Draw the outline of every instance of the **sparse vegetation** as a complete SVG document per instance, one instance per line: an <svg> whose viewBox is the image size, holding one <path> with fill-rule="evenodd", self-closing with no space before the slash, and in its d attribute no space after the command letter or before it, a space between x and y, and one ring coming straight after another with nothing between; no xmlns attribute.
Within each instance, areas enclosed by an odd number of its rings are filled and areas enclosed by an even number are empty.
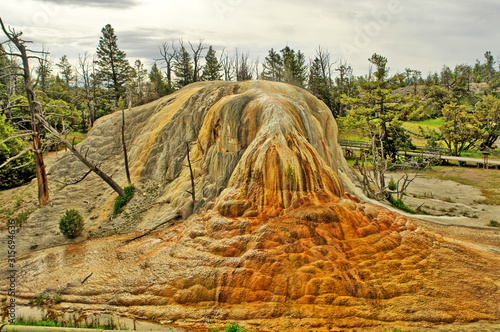
<svg viewBox="0 0 500 332"><path fill-rule="evenodd" d="M22 227L22 226L27 220L29 216L35 209L31 209L20 212L16 215L15 219L16 223L16 227Z"/></svg>
<svg viewBox="0 0 500 332"><path fill-rule="evenodd" d="M39 320L32 318L27 318L21 317L17 318L14 325L25 326L34 326L53 327L76 328L84 328L104 330L120 330L124 329L119 322L115 322L112 318L108 319L106 323L102 323L96 318L90 319L90 320L86 317L77 317L75 314L68 319L64 319L63 315L58 315L51 311L50 311L45 315L43 316L41 320Z"/></svg>
<svg viewBox="0 0 500 332"><path fill-rule="evenodd" d="M432 191L428 191L427 193L427 191L422 194L413 194L414 199L415 198L423 199L432 198L430 199L434 198L434 193L433 195Z"/></svg>
<svg viewBox="0 0 500 332"><path fill-rule="evenodd" d="M494 220L490 220L490 221L487 226L494 227L500 227L500 223L498 221Z"/></svg>
<svg viewBox="0 0 500 332"><path fill-rule="evenodd" d="M395 207L399 209L407 212L413 214L417 214L417 211L414 210L410 208L400 199L395 199L390 192L387 196L388 199L391 204Z"/></svg>
<svg viewBox="0 0 500 332"><path fill-rule="evenodd" d="M393 178L391 177L388 187L389 190L393 191L397 190L397 184Z"/></svg>
<svg viewBox="0 0 500 332"><path fill-rule="evenodd" d="M70 238L74 238L80 235L83 229L84 223L83 218L78 211L74 210L75 209L71 209L66 211L64 215L61 218L59 222L59 228L61 232L65 237Z"/></svg>
<svg viewBox="0 0 500 332"><path fill-rule="evenodd" d="M116 215L122 212L123 210L122 208L132 199L134 192L135 189L133 185L131 185L124 188L124 190L125 194L116 198L113 209L113 215Z"/></svg>
<svg viewBox="0 0 500 332"><path fill-rule="evenodd" d="M449 167L445 169L441 168L435 168L435 170L428 173L428 175L436 177L441 180L450 180L462 184L472 186L479 189L485 198L477 201L478 204L495 205L500 205L500 191L496 190L500 187L500 174L495 170L480 170L480 172L475 171L475 169L459 168L453 168Z"/></svg>
<svg viewBox="0 0 500 332"><path fill-rule="evenodd" d="M213 328L212 327L211 332L249 332L248 330L244 329L237 324L235 323L230 323L224 330L220 330L219 328Z"/></svg>

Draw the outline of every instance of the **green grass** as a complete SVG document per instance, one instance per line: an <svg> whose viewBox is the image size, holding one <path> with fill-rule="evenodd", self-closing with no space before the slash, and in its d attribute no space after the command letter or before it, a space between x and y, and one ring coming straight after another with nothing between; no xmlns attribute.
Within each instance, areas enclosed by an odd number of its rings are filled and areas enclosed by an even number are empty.
<svg viewBox="0 0 500 332"><path fill-rule="evenodd" d="M482 151L474 150L468 150L463 152L462 151L461 156L464 157L470 158L483 159L484 157ZM499 158L491 154L488 156L488 160L498 160ZM497 149L496 149L492 151L496 154L500 153L500 151Z"/></svg>
<svg viewBox="0 0 500 332"><path fill-rule="evenodd" d="M211 332L249 332L249 331L242 328L237 324L235 323L230 323L224 330L220 330L219 328L213 328L212 327Z"/></svg>
<svg viewBox="0 0 500 332"><path fill-rule="evenodd" d="M424 126L436 128L441 127L444 122L442 118L439 118L435 119L428 119L419 121L415 121L409 122L415 124L418 126Z"/></svg>
<svg viewBox="0 0 500 332"><path fill-rule="evenodd" d="M85 328L105 330L121 330L123 329L121 325L110 318L106 323L100 323L98 319L94 319L88 320L87 318L77 317L74 315L68 319L64 319L62 315L58 315L53 313L51 315L47 315L43 317L39 320L32 318L27 318L21 317L17 318L13 325L24 326L58 327L71 328Z"/></svg>
<svg viewBox="0 0 500 332"><path fill-rule="evenodd" d="M72 142L73 138L75 139L74 143L75 145L80 143L81 142L86 139L87 135L87 134L76 131L75 131L68 133L67 140L70 142Z"/></svg>

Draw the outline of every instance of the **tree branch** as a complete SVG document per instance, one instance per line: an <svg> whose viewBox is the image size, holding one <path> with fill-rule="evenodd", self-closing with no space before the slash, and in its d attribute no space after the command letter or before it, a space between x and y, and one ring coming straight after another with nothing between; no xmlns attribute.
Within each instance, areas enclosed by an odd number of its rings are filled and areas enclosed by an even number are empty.
<svg viewBox="0 0 500 332"><path fill-rule="evenodd" d="M174 221L179 219L181 217L179 213L177 213L173 218L169 219L166 221L161 223L142 234L131 239L124 241L124 244L127 244L133 241L143 237L147 235L158 228L168 223L174 224L173 223Z"/></svg>
<svg viewBox="0 0 500 332"><path fill-rule="evenodd" d="M56 137L81 161L90 169L96 173L103 180L114 190L121 196L125 194L124 190L109 176L101 170L98 166L94 164L83 156L74 146L60 135L58 131L49 124L43 117L36 113L35 118L52 134Z"/></svg>
<svg viewBox="0 0 500 332"><path fill-rule="evenodd" d="M10 140L15 139L20 137L31 136L34 134L31 132L29 133L21 134L13 136L7 138L2 141L0 141L0 145Z"/></svg>
<svg viewBox="0 0 500 332"><path fill-rule="evenodd" d="M17 155L12 157L8 159L1 165L0 164L0 169L4 167L10 162L19 158L26 153L32 150L31 147L28 147L26 148L18 154Z"/></svg>

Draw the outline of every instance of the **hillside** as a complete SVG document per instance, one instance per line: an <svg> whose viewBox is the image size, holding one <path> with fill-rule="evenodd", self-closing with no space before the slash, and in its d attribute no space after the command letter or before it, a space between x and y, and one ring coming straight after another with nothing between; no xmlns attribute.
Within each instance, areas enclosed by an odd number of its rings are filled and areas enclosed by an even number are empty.
<svg viewBox="0 0 500 332"><path fill-rule="evenodd" d="M355 185L356 179L343 157L337 141L337 125L328 108L307 91L285 84L260 81L196 83L155 102L126 111L127 140L133 182L139 191L119 217L111 216L115 193L93 174L75 185L58 184L81 178L88 171L70 153L65 154L49 170L52 187L52 204L35 211L16 237L24 256L17 261L19 303L25 303L41 295L51 297L60 292L62 301L55 309L108 312L165 323L204 326L209 322L224 323L234 321L260 331L304 330L309 331L394 324L401 326L426 326L434 324L483 320L500 321L499 255L445 239L420 228L405 217L365 202ZM121 112L100 119L79 148L94 160L121 185L126 185L120 137ZM86 235L69 244L57 231L59 217L71 206L84 214ZM188 153L193 166L197 202L192 203L190 171L186 166ZM131 240L143 231L168 221L164 226L139 239ZM29 252L35 233L39 250ZM5 281L5 262L0 262L1 276ZM0 291L5 295L7 287L2 284Z"/></svg>

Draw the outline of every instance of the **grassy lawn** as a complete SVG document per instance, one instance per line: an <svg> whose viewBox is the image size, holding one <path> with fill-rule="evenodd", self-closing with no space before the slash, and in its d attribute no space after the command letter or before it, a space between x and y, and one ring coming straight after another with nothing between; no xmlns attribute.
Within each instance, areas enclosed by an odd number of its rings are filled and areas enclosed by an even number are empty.
<svg viewBox="0 0 500 332"><path fill-rule="evenodd" d="M441 126L444 122L441 117L436 119L428 119L420 121L416 121L410 122L416 124L417 126L428 127L432 127L437 128Z"/></svg>
<svg viewBox="0 0 500 332"><path fill-rule="evenodd" d="M73 138L75 139L75 144L77 144L81 142L85 139L87 138L87 134L85 133L78 132L74 131L75 132L70 132L67 137L67 140L70 142L72 142Z"/></svg>

